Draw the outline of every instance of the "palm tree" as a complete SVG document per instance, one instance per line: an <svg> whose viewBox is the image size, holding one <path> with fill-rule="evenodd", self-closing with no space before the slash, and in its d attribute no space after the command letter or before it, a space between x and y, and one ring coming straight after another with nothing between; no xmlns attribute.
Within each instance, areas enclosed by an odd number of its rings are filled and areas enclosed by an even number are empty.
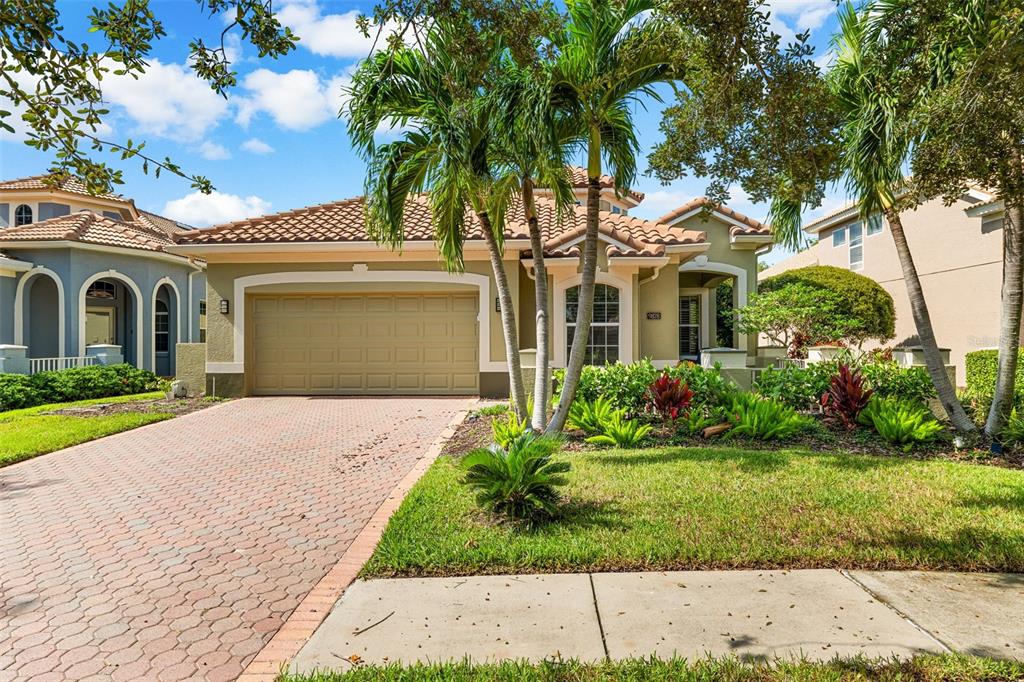
<svg viewBox="0 0 1024 682"><path fill-rule="evenodd" d="M538 432L545 428L551 387L550 344L551 325L548 280L543 251L543 243L533 190L539 186L549 190L559 218L572 211L575 203L566 167L569 150L574 141L574 130L568 126L565 118L551 106L550 71L541 65L520 66L509 57L503 64L500 86L495 89L494 158L516 183L529 233L534 268L536 324L536 369L531 427Z"/></svg>
<svg viewBox="0 0 1024 682"><path fill-rule="evenodd" d="M885 88L884 70L875 53L876 46L868 31L868 14L859 15L849 4L839 11L840 32L836 39L837 59L827 78L846 115L841 133L842 155L849 190L857 199L863 218L882 212L888 222L902 269L911 308L928 371L944 409L956 429L966 432L975 431L975 426L962 407L942 362L920 280L901 222L899 198L910 191L905 182L902 169L910 150L911 134L901 120L907 113L905 106Z"/></svg>
<svg viewBox="0 0 1024 682"><path fill-rule="evenodd" d="M466 57L458 47L459 34L444 22L435 22L426 33L422 50L400 46L373 55L360 66L347 93L348 131L355 147L369 160L366 181L366 219L369 236L380 243L399 248L404 238L403 220L406 203L412 194L429 192L435 238L445 266L454 273L464 269L463 247L467 229L466 206L472 207L488 249L499 300L513 403L517 414L524 419L527 412L514 307L503 260L504 216L510 193L492 176L489 158L490 133L487 104L481 85L483 75L493 68L502 51L496 44L489 54ZM398 139L378 146L374 134L386 123L407 129Z"/></svg>
<svg viewBox="0 0 1024 682"><path fill-rule="evenodd" d="M558 432L563 429L581 374L592 321L596 276L601 177L604 159L615 178L616 191L622 193L635 180L638 145L630 106L638 102L642 94L658 99L653 85L674 81L674 70L670 63L669 27L662 20L650 17L658 5L651 0L570 0L567 4L568 22L564 30L552 40L557 53L552 65L551 82L551 105L570 122L587 153L587 217L576 328L567 364L564 383L558 406L546 432Z"/></svg>

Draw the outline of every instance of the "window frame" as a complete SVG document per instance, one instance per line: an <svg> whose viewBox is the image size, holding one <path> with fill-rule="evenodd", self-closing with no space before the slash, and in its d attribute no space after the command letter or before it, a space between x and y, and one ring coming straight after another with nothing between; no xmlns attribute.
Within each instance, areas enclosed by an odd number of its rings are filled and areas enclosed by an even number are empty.
<svg viewBox="0 0 1024 682"><path fill-rule="evenodd" d="M595 283L595 320L598 305L605 306L605 322L592 321L584 362L588 365L594 365L595 351L601 348L603 352L603 362L600 366L621 360L622 334L622 290L613 284ZM578 293L581 285L575 285L565 289L565 318L566 360L571 354L571 350L577 324L575 320L578 303ZM612 301L600 300L598 292L606 292L610 290L615 292L615 322L607 321ZM605 343L597 344L593 343L595 332L598 328L604 330ZM608 329L615 329L614 345L608 342ZM576 291L577 302L570 302L570 295ZM611 349L614 349L613 357L609 358Z"/></svg>
<svg viewBox="0 0 1024 682"><path fill-rule="evenodd" d="M849 269L852 271L862 270L864 265L864 252L863 254L865 233L864 226L861 221L857 221L847 226L849 232L848 241L848 259ZM859 259L855 260L854 257L855 249L859 255ZM854 228L856 228L858 235L854 238Z"/></svg>
<svg viewBox="0 0 1024 682"><path fill-rule="evenodd" d="M846 245L847 242L846 225L833 231L831 235L832 239L832 246L835 248Z"/></svg>
<svg viewBox="0 0 1024 682"><path fill-rule="evenodd" d="M874 235L881 234L884 230L884 220L881 213L875 213L870 216L866 223L864 234L865 237L876 236ZM873 224L876 228L872 229Z"/></svg>
<svg viewBox="0 0 1024 682"><path fill-rule="evenodd" d="M170 306L164 301L157 299L154 306L154 319L153 323L154 335L154 351L159 354L170 352Z"/></svg>
<svg viewBox="0 0 1024 682"><path fill-rule="evenodd" d="M27 204L20 204L15 207L13 227L17 227L32 224L34 220L34 211L31 205ZM27 213L27 220L23 220L23 216L21 215L23 208Z"/></svg>
<svg viewBox="0 0 1024 682"><path fill-rule="evenodd" d="M703 314L702 307L703 303L701 294L694 294L680 293L678 299L679 314L678 329L678 355L680 360L699 358L702 348L702 324ZM695 354L685 354L682 352L683 332L683 328L690 329L694 329L696 333L696 342L697 350ZM684 299L694 299L696 302L696 321L684 324L682 320L682 307Z"/></svg>

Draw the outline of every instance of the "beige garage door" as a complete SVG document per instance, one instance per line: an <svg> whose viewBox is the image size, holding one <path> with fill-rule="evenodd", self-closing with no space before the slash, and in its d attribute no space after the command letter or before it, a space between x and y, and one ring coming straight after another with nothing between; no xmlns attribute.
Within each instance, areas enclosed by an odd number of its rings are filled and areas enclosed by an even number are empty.
<svg viewBox="0 0 1024 682"><path fill-rule="evenodd" d="M317 394L475 394L478 390L477 296L468 294L408 294L302 295L253 296L252 304L249 370L251 391L258 395Z"/></svg>

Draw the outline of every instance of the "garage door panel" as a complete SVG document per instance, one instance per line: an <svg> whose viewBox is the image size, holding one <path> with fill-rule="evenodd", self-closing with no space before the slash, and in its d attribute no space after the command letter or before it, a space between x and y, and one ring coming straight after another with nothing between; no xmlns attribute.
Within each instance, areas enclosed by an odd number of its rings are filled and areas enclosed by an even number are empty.
<svg viewBox="0 0 1024 682"><path fill-rule="evenodd" d="M479 372L477 346L477 296L465 294L404 294L327 294L256 296L252 302L250 361L246 370L252 372L250 387L257 394L311 393L316 394L456 393L472 394L478 391Z"/></svg>

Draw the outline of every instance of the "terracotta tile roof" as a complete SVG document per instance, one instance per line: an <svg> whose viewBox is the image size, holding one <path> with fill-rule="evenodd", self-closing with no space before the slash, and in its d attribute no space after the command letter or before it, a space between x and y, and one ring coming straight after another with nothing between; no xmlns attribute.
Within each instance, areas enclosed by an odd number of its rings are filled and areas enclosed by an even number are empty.
<svg viewBox="0 0 1024 682"><path fill-rule="evenodd" d="M73 177L66 177L55 185L46 183L48 175L39 175L5 181L0 181L0 191L9 190L25 190L64 191L69 193L98 198L126 202L131 201L120 194L107 193L96 195L90 194L85 184L80 179Z"/></svg>
<svg viewBox="0 0 1024 682"><path fill-rule="evenodd" d="M0 246L5 242L34 241L70 241L151 251L164 251L165 247L175 244L174 240L162 231L142 222L125 222L109 218L90 211L82 211L29 224L0 230Z"/></svg>
<svg viewBox="0 0 1024 682"><path fill-rule="evenodd" d="M576 166L568 166L567 169L569 173L571 183L574 188L587 188L589 185L589 179L586 169ZM615 185L614 176L604 175L600 175L600 186L603 188L614 188ZM630 189L626 193L638 203L644 199L645 194L641 192Z"/></svg>
<svg viewBox="0 0 1024 682"><path fill-rule="evenodd" d="M363 198L358 197L341 201L184 232L175 236L178 244L221 244L343 242L371 241L365 229ZM630 216L601 211L600 229L604 235L626 247L623 251L636 255L662 255L665 245L702 243L706 238L706 233L661 225ZM559 221L557 217L554 202L543 197L537 197L538 219L545 237L546 253L569 255L573 240L584 237L586 226L586 207L577 206ZM433 240L431 213L427 196L419 195L407 200L404 216L406 242ZM528 239L529 235L520 204L516 203L509 208L506 218L505 239ZM467 241L482 240L482 230L474 215L468 214Z"/></svg>
<svg viewBox="0 0 1024 682"><path fill-rule="evenodd" d="M195 228L183 224L157 214L139 209L139 221L149 226L166 234L173 239L181 233Z"/></svg>
<svg viewBox="0 0 1024 682"><path fill-rule="evenodd" d="M717 204L706 197L698 197L669 212L657 219L657 223L669 223L688 213L698 209L708 208L725 215L742 224L744 226L731 226L730 235L771 235L770 226L749 217L722 204Z"/></svg>

